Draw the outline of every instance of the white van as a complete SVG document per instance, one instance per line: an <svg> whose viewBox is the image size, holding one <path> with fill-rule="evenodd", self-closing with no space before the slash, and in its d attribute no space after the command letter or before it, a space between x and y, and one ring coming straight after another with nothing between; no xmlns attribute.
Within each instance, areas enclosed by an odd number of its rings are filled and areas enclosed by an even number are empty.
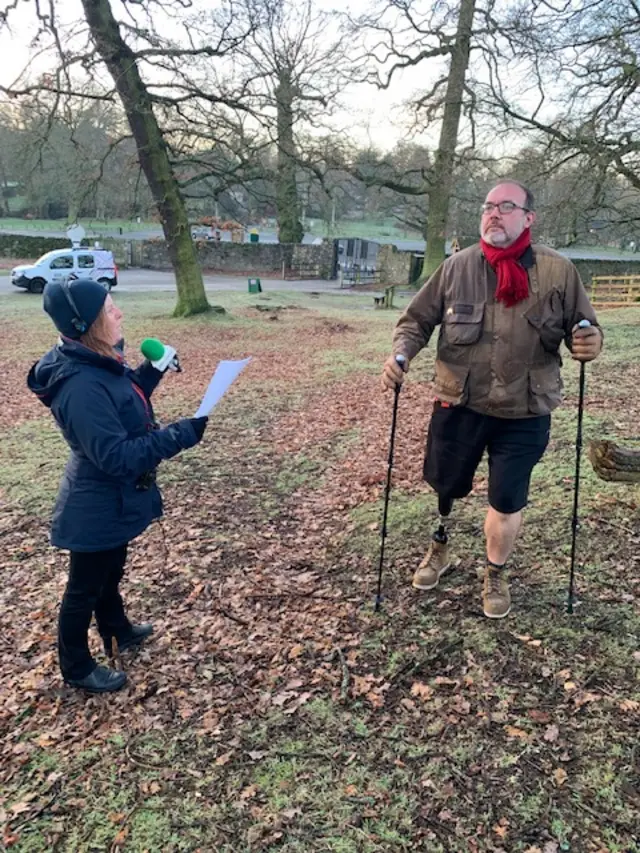
<svg viewBox="0 0 640 853"><path fill-rule="evenodd" d="M11 270L11 283L32 293L42 293L46 284L52 281L66 281L82 278L88 278L98 281L109 291L118 284L117 269L112 252L104 249L73 246L69 249L60 249L51 251L45 254L32 265L20 265Z"/></svg>

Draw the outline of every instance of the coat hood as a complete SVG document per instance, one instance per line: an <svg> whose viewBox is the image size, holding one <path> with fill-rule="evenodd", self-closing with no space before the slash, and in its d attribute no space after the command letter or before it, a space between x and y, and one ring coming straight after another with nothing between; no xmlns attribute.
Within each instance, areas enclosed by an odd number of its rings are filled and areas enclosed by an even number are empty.
<svg viewBox="0 0 640 853"><path fill-rule="evenodd" d="M38 398L44 405L50 408L56 395L65 382L71 377L92 367L102 368L118 374L124 373L125 365L116 360L98 354L74 341L63 339L31 367L27 379L27 386Z"/></svg>

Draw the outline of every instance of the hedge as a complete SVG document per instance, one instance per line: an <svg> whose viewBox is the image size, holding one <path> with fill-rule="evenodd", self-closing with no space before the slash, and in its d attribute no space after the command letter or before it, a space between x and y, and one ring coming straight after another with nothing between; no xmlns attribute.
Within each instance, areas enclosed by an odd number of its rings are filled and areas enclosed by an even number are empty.
<svg viewBox="0 0 640 853"><path fill-rule="evenodd" d="M45 253L57 249L70 249L70 242L68 238L62 238L6 234L0 234L0 256L21 259L36 259ZM89 246L89 240L83 240L81 246Z"/></svg>

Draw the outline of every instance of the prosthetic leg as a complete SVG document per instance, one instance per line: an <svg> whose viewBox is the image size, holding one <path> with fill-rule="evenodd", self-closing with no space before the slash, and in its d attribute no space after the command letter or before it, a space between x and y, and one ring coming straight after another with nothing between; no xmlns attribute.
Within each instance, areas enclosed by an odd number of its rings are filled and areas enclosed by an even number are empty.
<svg viewBox="0 0 640 853"><path fill-rule="evenodd" d="M439 525L432 538L440 544L445 545L448 543L448 538L446 530L446 526L448 518L451 513L453 506L453 499L440 496L438 498Z"/></svg>

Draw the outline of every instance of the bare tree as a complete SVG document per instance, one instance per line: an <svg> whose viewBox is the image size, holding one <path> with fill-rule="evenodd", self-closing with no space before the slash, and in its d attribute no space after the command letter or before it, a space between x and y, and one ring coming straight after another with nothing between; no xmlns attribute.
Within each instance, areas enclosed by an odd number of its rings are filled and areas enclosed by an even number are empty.
<svg viewBox="0 0 640 853"><path fill-rule="evenodd" d="M250 93L254 115L258 116L268 138L275 144L277 152L276 203L280 242L301 243L303 232L297 175L300 169L313 167L313 141L309 146L308 132L326 126L326 121L335 108L338 95L348 77L349 66L344 41L337 28L337 18L332 14L316 10L311 0L261 0L261 22L237 51L242 60L240 72Z"/></svg>
<svg viewBox="0 0 640 853"><path fill-rule="evenodd" d="M165 140L153 111L153 101L141 77L135 53L124 41L108 0L81 0L92 37L98 51L113 79L127 116L138 150L140 162L158 209L169 252L176 275L178 298L175 314L183 316L209 310L201 272L192 240L184 201L172 169Z"/></svg>
<svg viewBox="0 0 640 853"><path fill-rule="evenodd" d="M184 116L203 108L214 123L226 108L242 108L236 94L229 94L211 64L223 59L245 39L256 23L231 3L216 12L187 17L188 5L178 0L162 3L151 0L123 6L124 20L115 19L109 0L82 0L87 26L74 22L66 28L58 21L57 0L49 0L47 8L37 4L35 8L41 39L48 37L56 58L55 69L34 82L21 76L14 85L1 90L12 97L25 97L36 91L48 91L52 94L51 115L69 110L73 98L112 100L116 94L122 103L137 148L139 160L154 199L176 275L178 298L175 313L183 316L209 310L200 268L191 238L184 198L175 173L171 152L172 134L184 127ZM0 15L0 24L6 25L16 3L11 3ZM204 61L210 66L203 82L197 75ZM178 118L162 127L159 116L166 120L168 113ZM110 87L102 70L105 66L113 82ZM189 77L185 71L194 67L194 77Z"/></svg>
<svg viewBox="0 0 640 853"><path fill-rule="evenodd" d="M437 78L429 88L418 93L413 102L416 121L424 127L440 121L439 141L433 164L429 166L423 191L428 197L428 210L425 236L427 243L423 273L423 277L430 275L444 259L445 241L449 207L460 132L460 123L465 103L468 111L472 108L473 98L466 81L471 55L477 0L463 0L453 5L448 3L428 4L418 0L386 0L376 12L364 16L354 22L356 29L367 33L371 43L366 64L369 68L368 79L382 89L387 89L402 72L415 67L435 68ZM448 64L445 70L442 66L444 59Z"/></svg>
<svg viewBox="0 0 640 853"><path fill-rule="evenodd" d="M171 97L161 111L161 123L172 150L172 162L186 196L201 198L205 191L217 201L230 194L247 198L246 218L250 216L252 200L260 204L274 202L281 243L299 242L303 236L299 184L304 174L320 175L315 168L318 136L336 107L338 94L348 76L349 66L335 16L315 9L311 0L238 0L234 11L250 23L245 40L239 40L232 50L233 62L227 65L223 89L234 94L217 100L205 96L211 92L211 62L202 57L195 57L176 79L180 94L180 103ZM203 37L212 30L212 22L200 16L195 19ZM273 200L264 194L273 190Z"/></svg>
<svg viewBox="0 0 640 853"><path fill-rule="evenodd" d="M423 273L423 277L429 276L443 260L450 198L453 181L454 160L457 144L463 100L465 93L465 78L469 64L471 35L475 8L475 0L461 0L458 16L456 34L451 50L451 57L444 98L442 122L438 147L435 159L427 225L428 236Z"/></svg>
<svg viewBox="0 0 640 853"><path fill-rule="evenodd" d="M608 224L624 225L638 208L635 194L640 188L640 74L637 57L640 22L637 0L594 0L589 4L551 3L546 0L519 3L508 0L499 6L495 0L465 0L428 4L420 0L383 0L383 6L354 22L369 38L368 79L383 90L408 70L419 67L430 82L412 98L415 131L433 131L439 122L439 139L432 168L427 167L421 195L426 200L425 237L427 242L423 278L429 275L444 258L445 237L452 223L451 203L461 165L475 161L481 172L486 166L488 180L514 171L526 172L535 183L544 185L556 173L555 191L563 184L570 197L545 205L559 214L552 219L562 225L555 242L574 243L580 235ZM512 152L531 145L544 153L538 169L524 169ZM416 188L404 186L401 176L392 181L394 189L413 194ZM380 173L363 178L390 185ZM624 182L617 188L610 180L615 172ZM419 223L421 197L411 219ZM568 189L582 175L579 193Z"/></svg>
<svg viewBox="0 0 640 853"><path fill-rule="evenodd" d="M612 174L618 176L624 186L640 192L640 67L638 63L638 50L640 43L640 7L635 0L594 0L586 4L560 4L557 8L542 0L534 0L514 10L508 23L512 37L503 43L503 51L518 70L518 86L497 74L497 59L487 56L492 77L480 96L488 108L501 110L508 126L535 141L545 143L549 163L565 167L569 164L589 177L597 200L606 204L606 197L598 199Z"/></svg>

